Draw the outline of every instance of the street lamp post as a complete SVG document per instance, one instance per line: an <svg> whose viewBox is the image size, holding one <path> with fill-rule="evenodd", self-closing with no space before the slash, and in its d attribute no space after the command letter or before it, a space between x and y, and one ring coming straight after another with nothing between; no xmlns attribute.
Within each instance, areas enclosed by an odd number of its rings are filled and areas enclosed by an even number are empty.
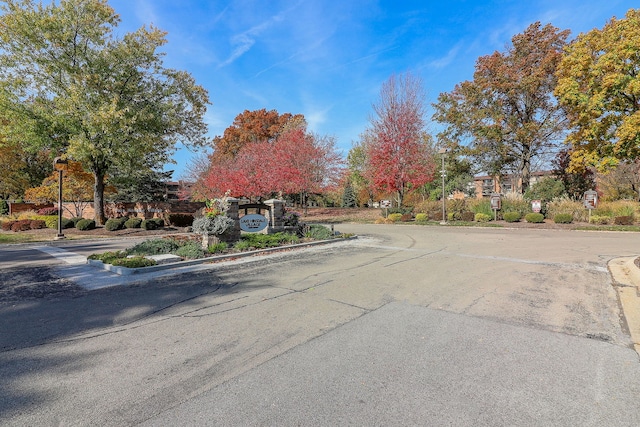
<svg viewBox="0 0 640 427"><path fill-rule="evenodd" d="M58 181L59 179L58 194L58 231L56 239L64 239L65 237L62 231L62 209L63 211L62 202L62 192L63 186L62 182L63 176L63 172L66 168L68 164L67 160L60 157L56 157L53 163L54 169L59 172Z"/></svg>
<svg viewBox="0 0 640 427"><path fill-rule="evenodd" d="M442 181L442 221L439 223L443 225L446 224L446 215L445 184L445 176L446 178L445 162L446 148L442 148L437 152L441 155L442 161L442 167L441 171Z"/></svg>

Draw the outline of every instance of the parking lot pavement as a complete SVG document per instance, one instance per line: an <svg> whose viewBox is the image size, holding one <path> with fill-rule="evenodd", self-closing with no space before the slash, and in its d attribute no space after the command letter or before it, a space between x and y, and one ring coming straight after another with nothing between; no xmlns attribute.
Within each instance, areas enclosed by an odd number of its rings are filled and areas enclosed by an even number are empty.
<svg viewBox="0 0 640 427"><path fill-rule="evenodd" d="M247 373L158 415L142 425L151 426L188 425L213 425L220 421L229 426L262 425L390 425L523 426L542 425L565 426L640 426L640 410L636 402L640 393L640 365L634 350L599 341L522 327L394 302L267 362Z"/></svg>

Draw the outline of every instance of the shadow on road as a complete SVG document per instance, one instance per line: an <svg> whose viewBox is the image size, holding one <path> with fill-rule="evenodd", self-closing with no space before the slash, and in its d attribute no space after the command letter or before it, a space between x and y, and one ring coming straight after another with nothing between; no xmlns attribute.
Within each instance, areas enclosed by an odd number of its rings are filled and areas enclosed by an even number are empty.
<svg viewBox="0 0 640 427"><path fill-rule="evenodd" d="M147 283L141 282L126 286L117 286L89 292L69 281L56 277L50 267L40 266L36 268L2 269L3 280L0 286L0 363L3 379L0 383L0 413L9 416L27 407L34 407L48 399L46 393L38 395L32 391L38 387L17 387L21 384L32 384L38 379L55 377L80 368L94 358L92 354L76 354L63 357L46 352L28 352L29 356L22 349L37 347L47 343L63 343L68 340L79 339L80 334L91 334L92 330L122 327L156 314L179 304L186 309L197 303L198 298L212 294L223 295L231 291L234 285L225 283L212 272L205 272L162 278Z"/></svg>

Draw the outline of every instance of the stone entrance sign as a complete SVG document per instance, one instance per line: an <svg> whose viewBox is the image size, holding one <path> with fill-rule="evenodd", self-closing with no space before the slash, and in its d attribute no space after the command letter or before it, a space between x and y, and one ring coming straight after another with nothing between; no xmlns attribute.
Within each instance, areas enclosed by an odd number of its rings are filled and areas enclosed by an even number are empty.
<svg viewBox="0 0 640 427"><path fill-rule="evenodd" d="M269 224L269 220L265 216L258 214L249 214L240 218L239 221L241 230L248 232L257 232L261 231L266 228Z"/></svg>

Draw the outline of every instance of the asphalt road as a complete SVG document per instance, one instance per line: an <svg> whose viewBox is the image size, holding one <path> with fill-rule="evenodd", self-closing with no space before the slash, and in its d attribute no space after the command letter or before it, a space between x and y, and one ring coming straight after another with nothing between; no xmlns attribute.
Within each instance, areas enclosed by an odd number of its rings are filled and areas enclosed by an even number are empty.
<svg viewBox="0 0 640 427"><path fill-rule="evenodd" d="M196 271L127 279L125 284L89 292L84 286L103 277L65 274L75 267L25 246L0 248L0 271L6 288L42 289L42 293L15 292L0 305L0 425L337 425L640 426L640 361L632 346L606 264L613 258L638 255L637 234L624 233L375 225L340 225L339 231L358 233L361 238L328 246L204 267ZM11 256L23 257L21 262L5 262Z"/></svg>

